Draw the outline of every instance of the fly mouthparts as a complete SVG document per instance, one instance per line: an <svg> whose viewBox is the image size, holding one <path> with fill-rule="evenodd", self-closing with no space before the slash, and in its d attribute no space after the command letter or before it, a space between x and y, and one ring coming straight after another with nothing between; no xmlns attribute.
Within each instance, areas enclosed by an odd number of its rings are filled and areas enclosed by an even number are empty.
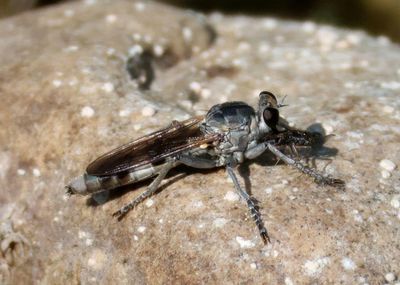
<svg viewBox="0 0 400 285"><path fill-rule="evenodd" d="M73 195L74 193L71 187L67 185L68 186L63 187L66 189L65 194L68 198L69 197Z"/></svg>

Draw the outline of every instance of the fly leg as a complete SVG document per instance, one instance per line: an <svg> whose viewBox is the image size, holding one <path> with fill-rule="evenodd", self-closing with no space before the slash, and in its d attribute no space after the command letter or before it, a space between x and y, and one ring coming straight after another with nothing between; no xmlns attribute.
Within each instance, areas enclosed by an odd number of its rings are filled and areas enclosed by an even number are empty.
<svg viewBox="0 0 400 285"><path fill-rule="evenodd" d="M264 226L259 209L258 202L255 198L250 196L247 192L242 189L236 176L232 167L228 165L227 164L226 169L227 171L234 184L236 189L241 197L245 200L250 211L251 215L257 226L261 237L262 237L264 243L266 244L271 241L270 240L268 233L265 227Z"/></svg>
<svg viewBox="0 0 400 285"><path fill-rule="evenodd" d="M289 165L291 165L305 174L313 178L316 183L322 185L329 185L335 187L341 188L344 187L345 183L344 181L327 176L325 176L314 169L307 166L303 164L299 161L293 159L287 156L279 150L274 146L268 143L266 144L267 148L277 157L282 160Z"/></svg>
<svg viewBox="0 0 400 285"><path fill-rule="evenodd" d="M176 159L183 164L190 167L201 169L209 169L214 168L218 166L218 162L216 159L212 159L212 157L201 157L193 155L187 154L180 154Z"/></svg>
<svg viewBox="0 0 400 285"><path fill-rule="evenodd" d="M147 198L154 194L154 193L158 188L160 184L165 177L171 168L172 169L176 164L177 163L173 160L169 160L160 171L157 176L148 187L147 190L130 202L121 208L117 211L113 213L113 217L114 216L118 217L119 220L123 218L128 212L139 204Z"/></svg>

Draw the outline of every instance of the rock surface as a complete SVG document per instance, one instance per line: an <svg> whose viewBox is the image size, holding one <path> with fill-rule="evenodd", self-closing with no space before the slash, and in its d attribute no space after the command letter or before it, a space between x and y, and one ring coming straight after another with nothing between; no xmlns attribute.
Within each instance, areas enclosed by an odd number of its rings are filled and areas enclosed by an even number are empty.
<svg viewBox="0 0 400 285"><path fill-rule="evenodd" d="M229 17L215 14L205 17L152 2L112 1L84 1L66 4L0 21L0 172L0 244L0 283L13 284L95 284L197 284L201 283L284 284L370 284L395 283L400 276L400 184L398 143L400 139L400 48L384 38L372 38L361 32L341 30L325 26L276 20L271 18ZM328 133L335 133L326 146L338 149L338 154L330 160L316 160L317 167L348 182L345 191L319 187L282 163L276 166L269 155L245 165L243 173L249 174L253 194L261 202L263 217L273 243L264 246L242 200L238 201L223 169L212 171L196 171L178 170L165 189L141 205L120 222L111 217L112 213L144 190L145 183L115 191L109 197L99 196L94 199L75 196L69 199L64 195L64 186L72 177L81 174L90 161L111 148L166 125L171 121L202 113L214 104L229 100L240 100L255 104L260 90L270 90L291 104L281 111L288 121L303 129L318 121ZM126 70L126 61L142 52L149 56L150 62L143 65L155 69L147 90L140 89L141 80L149 80L145 72L133 80Z"/></svg>

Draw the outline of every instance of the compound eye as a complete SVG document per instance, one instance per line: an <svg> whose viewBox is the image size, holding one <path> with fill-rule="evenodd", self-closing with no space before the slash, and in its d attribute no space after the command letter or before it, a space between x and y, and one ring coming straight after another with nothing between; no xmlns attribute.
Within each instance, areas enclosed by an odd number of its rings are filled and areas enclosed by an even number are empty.
<svg viewBox="0 0 400 285"><path fill-rule="evenodd" d="M276 125L278 124L279 118L279 113L278 109L274 108L266 108L263 112L263 118L265 122L272 130L276 130Z"/></svg>
<svg viewBox="0 0 400 285"><path fill-rule="evenodd" d="M259 95L261 101L263 101L263 105L269 107L273 107L277 108L278 104L275 95L270 92L266 91L262 91Z"/></svg>

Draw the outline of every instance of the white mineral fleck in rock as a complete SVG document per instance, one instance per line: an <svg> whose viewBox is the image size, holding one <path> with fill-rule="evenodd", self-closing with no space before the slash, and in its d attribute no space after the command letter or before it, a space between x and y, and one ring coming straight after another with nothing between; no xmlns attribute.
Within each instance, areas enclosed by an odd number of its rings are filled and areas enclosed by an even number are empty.
<svg viewBox="0 0 400 285"><path fill-rule="evenodd" d="M111 47L107 49L106 53L108 56L112 56L115 55L116 51L114 48Z"/></svg>
<svg viewBox="0 0 400 285"><path fill-rule="evenodd" d="M382 108L383 112L390 114L394 112L395 110L395 108L391 106L385 105L387 106L385 106Z"/></svg>
<svg viewBox="0 0 400 285"><path fill-rule="evenodd" d="M153 45L153 52L155 56L160 57L164 54L165 50L163 46L159 45L155 45L154 47Z"/></svg>
<svg viewBox="0 0 400 285"><path fill-rule="evenodd" d="M387 273L385 275L385 280L388 282L393 282L396 278L395 274L391 272Z"/></svg>
<svg viewBox="0 0 400 285"><path fill-rule="evenodd" d="M321 273L325 266L329 264L330 262L330 258L328 257L323 257L312 260L309 260L305 262L305 263L303 266L305 273L309 276L315 276Z"/></svg>
<svg viewBox="0 0 400 285"><path fill-rule="evenodd" d="M232 201L238 201L239 199L239 195L236 193L232 191L228 191L225 195L224 198L225 200Z"/></svg>
<svg viewBox="0 0 400 285"><path fill-rule="evenodd" d="M79 239L83 239L89 237L90 235L90 234L84 231L80 230L78 232L78 237Z"/></svg>
<svg viewBox="0 0 400 285"><path fill-rule="evenodd" d="M53 86L57 88L61 86L62 85L62 81L58 79L56 79L52 81Z"/></svg>
<svg viewBox="0 0 400 285"><path fill-rule="evenodd" d="M129 48L128 54L131 56L132 56L143 53L143 47L141 45L137 44L133 45L133 46Z"/></svg>
<svg viewBox="0 0 400 285"><path fill-rule="evenodd" d="M89 238L88 237L85 241L85 245L88 246L92 246L93 244L93 239Z"/></svg>
<svg viewBox="0 0 400 285"><path fill-rule="evenodd" d="M127 109L123 109L119 111L119 116L122 117L126 117L130 115L131 113L131 111Z"/></svg>
<svg viewBox="0 0 400 285"><path fill-rule="evenodd" d="M354 46L359 44L360 43L362 38L361 37L359 33L351 33L347 35L346 38L347 41Z"/></svg>
<svg viewBox="0 0 400 285"><path fill-rule="evenodd" d="M95 112L93 108L89 106L86 106L81 109L81 116L84 117L89 118L94 116Z"/></svg>
<svg viewBox="0 0 400 285"><path fill-rule="evenodd" d="M359 212L359 211L355 209L352 211L353 217L355 221L360 223L363 222L363 218Z"/></svg>
<svg viewBox="0 0 400 285"><path fill-rule="evenodd" d="M68 9L64 10L64 16L67 17L71 17L75 15L75 11L71 9Z"/></svg>
<svg viewBox="0 0 400 285"><path fill-rule="evenodd" d="M201 94L199 95L205 99L209 98L211 95L211 91L209 89L205 88L203 88L200 93Z"/></svg>
<svg viewBox="0 0 400 285"><path fill-rule="evenodd" d="M26 174L26 170L22 169L18 169L17 172L18 175L22 176Z"/></svg>
<svg viewBox="0 0 400 285"><path fill-rule="evenodd" d="M269 44L265 43L261 43L258 47L258 52L261 54L267 54L270 50L271 48ZM264 78L265 80L265 77Z"/></svg>
<svg viewBox="0 0 400 285"><path fill-rule="evenodd" d="M322 127L323 127L327 135L332 134L334 129L332 125L328 123L322 123Z"/></svg>
<svg viewBox="0 0 400 285"><path fill-rule="evenodd" d="M105 19L107 23L111 24L116 22L117 20L117 16L114 14L110 14L106 16Z"/></svg>
<svg viewBox="0 0 400 285"><path fill-rule="evenodd" d="M243 238L239 236L238 237L237 235L236 240L239 244L241 248L251 248L255 246L255 244L250 240L246 240Z"/></svg>
<svg viewBox="0 0 400 285"><path fill-rule="evenodd" d="M144 35L143 40L144 38L144 42L149 44L152 43L153 39L152 36L148 35Z"/></svg>
<svg viewBox="0 0 400 285"><path fill-rule="evenodd" d="M137 230L139 233L144 233L146 229L146 227L144 226L139 226Z"/></svg>
<svg viewBox="0 0 400 285"><path fill-rule="evenodd" d="M267 187L264 191L268 194L271 194L273 190L271 187Z"/></svg>
<svg viewBox="0 0 400 285"><path fill-rule="evenodd" d="M135 41L140 41L142 39L142 35L138 33L134 33L132 36Z"/></svg>
<svg viewBox="0 0 400 285"><path fill-rule="evenodd" d="M201 84L195 81L191 82L189 85L189 89L197 94L201 94L200 93L202 89Z"/></svg>
<svg viewBox="0 0 400 285"><path fill-rule="evenodd" d="M397 209L400 208L400 195L395 195L391 200L390 202L391 206Z"/></svg>
<svg viewBox="0 0 400 285"><path fill-rule="evenodd" d="M145 4L142 2L137 2L134 4L136 11L141 12L145 10Z"/></svg>
<svg viewBox="0 0 400 285"><path fill-rule="evenodd" d="M285 277L284 281L285 285L294 285L293 280L292 282L291 278L287 277Z"/></svg>
<svg viewBox="0 0 400 285"><path fill-rule="evenodd" d="M336 48L341 49L345 49L350 47L350 43L348 41L342 40L340 42L339 40L336 44Z"/></svg>
<svg viewBox="0 0 400 285"><path fill-rule="evenodd" d="M99 270L103 268L104 267L107 260L107 255L103 251L99 249L94 249L96 250L93 250L87 262L88 266L95 270Z"/></svg>
<svg viewBox="0 0 400 285"><path fill-rule="evenodd" d="M254 270L257 269L257 264L255 263L251 263L250 266L250 268Z"/></svg>
<svg viewBox="0 0 400 285"><path fill-rule="evenodd" d="M386 179L390 177L391 175L391 173L390 172L386 170L382 170L381 173L382 178Z"/></svg>
<svg viewBox="0 0 400 285"><path fill-rule="evenodd" d="M73 79L69 80L68 85L70 86L74 86L78 84L78 80L75 78L71 78Z"/></svg>
<svg viewBox="0 0 400 285"><path fill-rule="evenodd" d="M37 168L33 168L32 172L35 177L40 177L41 175L41 173L39 169Z"/></svg>
<svg viewBox="0 0 400 285"><path fill-rule="evenodd" d="M193 204L194 207L197 208L202 208L204 205L202 201L195 201Z"/></svg>
<svg viewBox="0 0 400 285"><path fill-rule="evenodd" d="M364 136L364 135L361 131L357 130L355 131L350 131L346 133L347 136L358 140L361 141Z"/></svg>
<svg viewBox="0 0 400 285"><path fill-rule="evenodd" d="M389 82L383 82L380 84L381 88L392 90L396 90L400 89L400 82L398 81L391 81Z"/></svg>
<svg viewBox="0 0 400 285"><path fill-rule="evenodd" d="M148 207L150 207L154 204L154 200L152 199L148 199L148 201L147 199L145 203L146 207L150 208Z"/></svg>
<svg viewBox="0 0 400 285"><path fill-rule="evenodd" d="M358 149L360 148L360 144L359 143L347 140L345 142L344 140L344 144L350 152L352 150Z"/></svg>
<svg viewBox="0 0 400 285"><path fill-rule="evenodd" d="M65 52L74 52L79 50L79 47L75 45L70 45L72 46L69 46L63 49Z"/></svg>
<svg viewBox="0 0 400 285"><path fill-rule="evenodd" d="M381 160L379 164L382 169L383 167L383 169L388 171L391 172L396 168L396 164L390 160L388 159L385 159Z"/></svg>
<svg viewBox="0 0 400 285"><path fill-rule="evenodd" d="M238 50L243 52L246 51L250 50L251 46L248 42L243 41L241 42L240 42L237 48Z"/></svg>
<svg viewBox="0 0 400 285"><path fill-rule="evenodd" d="M222 228L228 221L227 219L223 218L217 218L213 221L213 225L218 228Z"/></svg>
<svg viewBox="0 0 400 285"><path fill-rule="evenodd" d="M184 27L182 30L182 34L185 41L188 42L192 40L193 34L192 30L188 27Z"/></svg>
<svg viewBox="0 0 400 285"><path fill-rule="evenodd" d="M98 1L96 0L84 0L84 4L90 6L88 5L92 5L96 3Z"/></svg>
<svg viewBox="0 0 400 285"><path fill-rule="evenodd" d="M156 111L153 107L149 106L145 106L141 111L141 114L146 117L150 117L154 115L155 115Z"/></svg>
<svg viewBox="0 0 400 285"><path fill-rule="evenodd" d="M133 238L136 242L137 241L139 240L139 237L136 235L134 235Z"/></svg>
<svg viewBox="0 0 400 285"><path fill-rule="evenodd" d="M329 47L334 43L337 41L338 34L333 29L325 27L321 27L317 32L317 38L319 42L322 47Z"/></svg>
<svg viewBox="0 0 400 285"><path fill-rule="evenodd" d="M114 91L114 87L113 83L109 82L107 82L103 84L101 88L104 91L108 93L110 93Z"/></svg>
<svg viewBox="0 0 400 285"><path fill-rule="evenodd" d="M277 26L277 21L274 19L267 19L263 21L262 24L263 27L268 30L272 30L276 28Z"/></svg>
<svg viewBox="0 0 400 285"><path fill-rule="evenodd" d="M345 258L342 258L341 263L344 269L348 271L350 271L356 269L356 263L355 265L354 261L347 257L343 257Z"/></svg>
<svg viewBox="0 0 400 285"><path fill-rule="evenodd" d="M304 22L302 26L302 30L307 33L311 33L315 32L316 28L316 24L312 22Z"/></svg>

